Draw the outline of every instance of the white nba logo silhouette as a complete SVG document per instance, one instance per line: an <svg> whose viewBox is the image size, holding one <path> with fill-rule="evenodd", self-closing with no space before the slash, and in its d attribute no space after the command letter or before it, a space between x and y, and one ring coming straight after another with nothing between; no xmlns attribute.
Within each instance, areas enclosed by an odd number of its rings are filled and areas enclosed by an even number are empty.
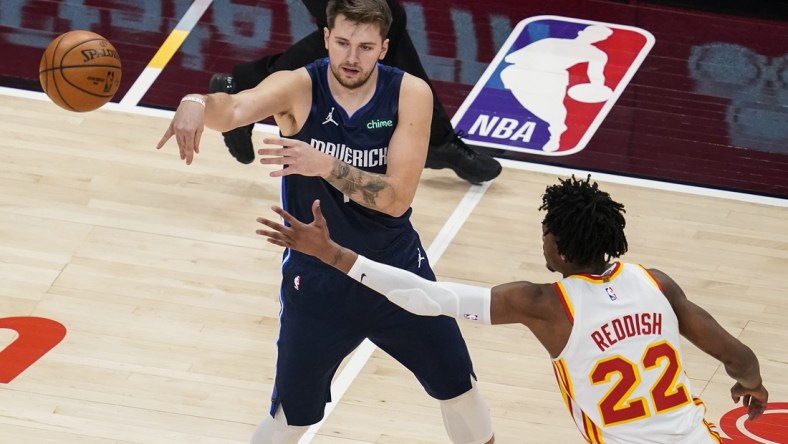
<svg viewBox="0 0 788 444"><path fill-rule="evenodd" d="M326 119L323 123L323 125L330 122L335 124L336 126L340 126L339 125L333 118L334 107L332 107L326 118Z"/></svg>
<svg viewBox="0 0 788 444"><path fill-rule="evenodd" d="M547 38L536 41L507 55L504 60L512 64L501 71L500 76L504 87L510 90L520 104L549 125L550 140L542 147L543 151L552 152L558 150L561 136L567 128L566 123L567 111L564 105L564 98L567 93L574 99L581 102L594 103L606 101L612 96L612 90L605 85L604 69L608 59L607 54L592 44L608 38L614 32L607 27L600 25L591 25L578 32L577 37L573 39L559 38ZM576 85L567 91L570 82L568 69L582 62L588 62L587 73L590 83Z"/></svg>

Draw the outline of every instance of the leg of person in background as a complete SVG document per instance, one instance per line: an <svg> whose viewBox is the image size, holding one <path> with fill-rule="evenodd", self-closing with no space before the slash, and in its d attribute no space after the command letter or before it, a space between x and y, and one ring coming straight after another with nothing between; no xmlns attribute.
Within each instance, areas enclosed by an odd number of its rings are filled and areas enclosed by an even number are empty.
<svg viewBox="0 0 788 444"><path fill-rule="evenodd" d="M217 73L212 76L209 86L209 92L223 92L232 94L255 87L270 74L277 71L297 69L319 58L328 56L324 45L323 33L322 28L301 39L283 53L266 56L258 60L234 66L232 74ZM253 163L255 155L252 139L253 124L222 133L224 141L230 152L239 162L246 164Z"/></svg>
<svg viewBox="0 0 788 444"><path fill-rule="evenodd" d="M393 20L389 34L389 50L382 63L399 68L426 81L433 91L433 111L430 142L426 164L427 168L435 169L450 168L461 178L475 184L494 179L501 173L501 164L491 156L467 145L454 130L451 121L421 63L417 52L407 31L407 19L405 11L397 0L386 0L392 12ZM298 68L327 55L324 45L322 29L327 26L325 9L328 0L301 0L316 20L317 31L301 39L283 53L269 56L234 67L232 75L216 74L212 77L209 88L210 92L236 93L253 87L273 72ZM233 156L241 163L251 163L255 157L251 136L253 125L223 133L225 143Z"/></svg>
<svg viewBox="0 0 788 444"><path fill-rule="evenodd" d="M416 50L407 31L403 31L401 37L396 40L390 39L389 51L382 62L399 68L426 81L433 93L433 112L431 125L430 144L425 167L433 169L450 168L461 178L471 183L478 184L482 182L492 180L500 174L502 168L499 162L491 156L466 144L455 131L450 119L421 63ZM402 22L406 21L403 17ZM395 21L397 16L395 12Z"/></svg>

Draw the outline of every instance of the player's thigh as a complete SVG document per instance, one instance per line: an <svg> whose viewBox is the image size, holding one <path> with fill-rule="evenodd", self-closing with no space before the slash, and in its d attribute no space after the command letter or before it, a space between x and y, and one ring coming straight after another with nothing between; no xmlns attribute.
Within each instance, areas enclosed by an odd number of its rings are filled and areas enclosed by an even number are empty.
<svg viewBox="0 0 788 444"><path fill-rule="evenodd" d="M309 425L322 419L324 404L330 400L330 386L333 375L344 358L366 338L362 323L357 322L359 317L352 311L354 305L347 303L348 288L355 282L340 273L297 261L289 261L284 265L281 292L282 309L280 319L274 400L272 408L281 403L289 425Z"/></svg>
<svg viewBox="0 0 788 444"><path fill-rule="evenodd" d="M414 315L395 306L382 322L377 323L369 336L370 340L413 372L430 396L440 400L451 399L464 393L471 389L470 377L473 373L472 362L466 345L455 320L444 316L432 317Z"/></svg>
<svg viewBox="0 0 788 444"><path fill-rule="evenodd" d="M349 329L343 330L339 325L307 321L303 322L283 322L278 343L278 353L275 384L272 409L281 404L289 425L311 425L322 419L325 404L330 401L330 387L332 379L341 361L363 341L363 334Z"/></svg>

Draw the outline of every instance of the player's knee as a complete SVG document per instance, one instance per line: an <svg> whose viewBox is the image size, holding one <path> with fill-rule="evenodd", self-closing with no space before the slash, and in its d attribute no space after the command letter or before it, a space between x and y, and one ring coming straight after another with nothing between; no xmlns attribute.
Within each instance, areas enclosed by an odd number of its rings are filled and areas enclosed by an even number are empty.
<svg viewBox="0 0 788 444"><path fill-rule="evenodd" d="M251 440L250 444L297 444L299 440L308 430L308 426L289 426L281 406L277 410L275 417L268 415L258 426Z"/></svg>
<svg viewBox="0 0 788 444"><path fill-rule="evenodd" d="M494 439L492 424L488 408L473 378L472 379L472 388L468 391L457 397L440 402L444 423L447 431L452 442L456 444L492 444Z"/></svg>

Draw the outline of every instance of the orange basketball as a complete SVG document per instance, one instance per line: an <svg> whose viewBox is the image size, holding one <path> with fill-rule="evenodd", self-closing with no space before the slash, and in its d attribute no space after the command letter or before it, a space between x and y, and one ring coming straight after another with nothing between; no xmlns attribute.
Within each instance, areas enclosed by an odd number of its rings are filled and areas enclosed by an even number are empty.
<svg viewBox="0 0 788 444"><path fill-rule="evenodd" d="M54 39L47 48L42 57L39 69L39 80L44 91L55 104L67 110L81 112L92 111L107 103L117 91L121 81L121 61L115 48L108 40L93 32L81 30L75 30L63 34Z"/></svg>

